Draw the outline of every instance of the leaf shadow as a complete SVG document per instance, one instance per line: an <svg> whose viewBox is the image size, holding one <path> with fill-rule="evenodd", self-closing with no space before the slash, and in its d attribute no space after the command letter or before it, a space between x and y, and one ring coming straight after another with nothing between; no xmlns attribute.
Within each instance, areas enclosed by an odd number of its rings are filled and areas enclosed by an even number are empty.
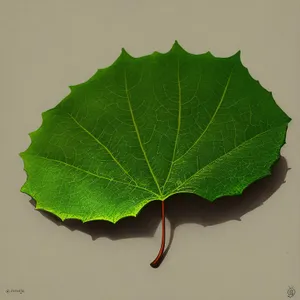
<svg viewBox="0 0 300 300"><path fill-rule="evenodd" d="M271 175L255 182L246 188L242 195L221 197L213 202L210 202L203 198L193 194L176 194L165 200L165 214L171 225L169 242L163 257L165 257L171 247L174 236L175 229L180 225L188 223L195 223L204 226L211 226L233 220L240 221L242 216L260 206L276 192L285 181L286 174L289 169L285 158L281 156L277 162L273 165ZM153 201L143 208L137 217L130 217L122 219L115 224L105 221L92 221L85 223L75 219L69 219L62 221L52 213L42 210L38 210L41 214L54 223L59 226L64 226L73 231L77 230L90 235L93 240L104 237L114 240L138 237L153 237L157 229L161 219L161 201ZM30 203L35 207L35 200L31 198Z"/></svg>

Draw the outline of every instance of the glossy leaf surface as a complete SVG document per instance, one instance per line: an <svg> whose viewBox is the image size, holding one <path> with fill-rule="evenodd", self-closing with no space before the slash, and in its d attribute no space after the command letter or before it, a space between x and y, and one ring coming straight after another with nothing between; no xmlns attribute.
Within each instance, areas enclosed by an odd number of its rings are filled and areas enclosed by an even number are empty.
<svg viewBox="0 0 300 300"><path fill-rule="evenodd" d="M176 41L171 50L164 54L156 52L148 56L133 58L123 49L119 58L109 67L99 70L87 82L71 87L71 93L54 108L43 113L43 121L41 127L30 135L32 143L21 155L28 178L21 191L33 197L37 202L37 208L52 212L63 220L67 218L75 218L85 221L101 219L116 222L123 217L134 216L149 202L155 200L164 200L173 194L185 192L194 193L211 201L222 196L240 194L251 183L270 174L270 168L279 157L281 148L285 142L287 127L290 119L275 102L271 93L262 87L259 82L253 79L241 61L239 53L227 58L218 58L209 53L196 55L186 52Z"/></svg>

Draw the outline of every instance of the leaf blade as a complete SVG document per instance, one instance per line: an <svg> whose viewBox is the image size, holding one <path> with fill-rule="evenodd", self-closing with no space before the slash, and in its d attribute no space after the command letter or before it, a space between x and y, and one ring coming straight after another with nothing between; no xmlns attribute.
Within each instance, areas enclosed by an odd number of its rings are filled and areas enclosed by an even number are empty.
<svg viewBox="0 0 300 300"><path fill-rule="evenodd" d="M71 88L71 93L54 108L44 113L41 127L30 135L32 144L22 153L27 179L21 190L35 198L38 208L50 211L63 218L78 218L85 221L100 219L115 222L126 216L135 216L149 201L164 200L174 193L189 192L195 193L212 201L223 195L241 193L245 187L254 181L269 174L271 165L280 157L280 150L284 143L290 118L279 108L272 95L253 79L240 60L240 52L228 58L218 58L209 53L195 55L187 52L176 42L168 53L156 53L138 58L133 58L123 49L121 55L110 67L100 70L86 82ZM46 162L41 162L41 157L52 158Z"/></svg>

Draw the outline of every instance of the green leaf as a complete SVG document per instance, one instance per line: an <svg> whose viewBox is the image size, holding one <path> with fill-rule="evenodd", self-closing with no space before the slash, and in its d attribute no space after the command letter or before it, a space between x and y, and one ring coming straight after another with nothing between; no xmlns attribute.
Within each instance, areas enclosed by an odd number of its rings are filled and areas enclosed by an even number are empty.
<svg viewBox="0 0 300 300"><path fill-rule="evenodd" d="M20 190L38 201L36 208L51 212L62 219L75 218L86 222L92 220L107 220L114 223L127 216L135 216L150 201L163 200L176 193L194 193L211 201L225 195L239 195L251 183L270 174L270 169L280 155L280 150L285 142L287 127L291 119L276 104L271 93L262 87L259 82L253 79L246 68L242 65L239 52L229 58L218 58L209 53L195 55L187 52L176 42L168 53L155 53L139 58L133 58L123 49L121 55L111 66L97 71L87 82L71 87L71 93L55 107L43 113L41 127L30 135L32 144L21 155L28 178Z"/></svg>

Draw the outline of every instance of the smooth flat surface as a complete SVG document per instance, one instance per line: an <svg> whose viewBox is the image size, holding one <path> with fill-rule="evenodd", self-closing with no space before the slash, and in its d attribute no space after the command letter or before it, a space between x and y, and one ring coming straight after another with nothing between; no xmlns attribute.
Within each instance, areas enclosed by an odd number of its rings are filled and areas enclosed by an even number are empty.
<svg viewBox="0 0 300 300"><path fill-rule="evenodd" d="M291 285L296 289L296 295L291 299L300 299L300 202L298 196L300 157L299 96L298 91L300 68L300 5L299 1L152 1L32 1L2 1L0 3L0 61L1 140L0 155L1 164L0 273L0 299L86 299L93 298L109 300L122 299L192 299L244 299L288 299L287 290ZM70 92L68 86L85 81L98 69L110 65L118 56L123 46L135 57L156 51L168 51L176 38L188 52L197 53L209 51L218 56L229 56L241 49L241 59L252 75L271 91L280 107L292 118L287 135L287 143L282 150L283 157L275 167L272 176L250 187L241 198L223 200L213 208L204 201L193 198L176 197L167 201L166 208L169 215L167 230L169 237L175 225L174 239L167 257L158 269L153 269L148 265L156 255L160 245L160 207L157 202L146 208L136 220L126 221L115 227L102 223L85 227L72 222L65 225L55 219L34 210L29 197L19 191L26 178L19 152L24 151L30 143L28 133L37 129L41 124L41 113L54 106ZM11 289L24 289L23 294L5 291Z"/></svg>

